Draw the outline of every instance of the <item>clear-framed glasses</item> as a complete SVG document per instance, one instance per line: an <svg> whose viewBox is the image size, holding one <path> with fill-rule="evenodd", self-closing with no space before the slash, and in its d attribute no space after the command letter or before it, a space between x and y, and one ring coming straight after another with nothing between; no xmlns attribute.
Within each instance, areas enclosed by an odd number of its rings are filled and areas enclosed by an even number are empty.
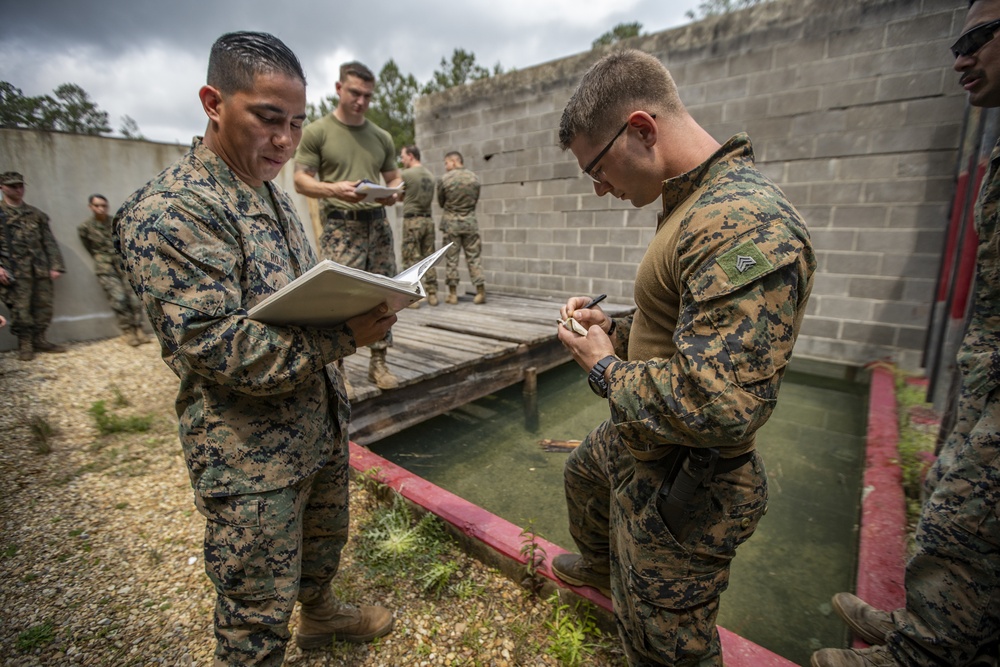
<svg viewBox="0 0 1000 667"><path fill-rule="evenodd" d="M953 44L950 49L956 59L963 56L967 57L973 55L977 52L993 39L1000 26L1000 19L999 19L975 27L962 34Z"/></svg>

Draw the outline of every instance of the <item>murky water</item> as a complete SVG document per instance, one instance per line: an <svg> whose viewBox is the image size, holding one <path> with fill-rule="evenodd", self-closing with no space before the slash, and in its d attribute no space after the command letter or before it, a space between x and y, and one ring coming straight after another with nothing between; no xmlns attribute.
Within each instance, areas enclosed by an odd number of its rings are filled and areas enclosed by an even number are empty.
<svg viewBox="0 0 1000 667"><path fill-rule="evenodd" d="M856 384L788 372L776 410L757 438L768 473L770 489L769 511L733 563L730 587L722 598L719 624L799 664L807 665L811 652L822 646L841 646L846 638L844 625L832 614L829 603L834 592L853 589L866 413L865 391ZM545 451L539 444L540 439L579 440L608 416L606 403L592 394L579 367L568 364L538 376L537 412L526 409L519 384L371 445L372 451L426 479L518 525L534 527L535 532L571 551L575 549L567 527L562 471L566 453Z"/></svg>

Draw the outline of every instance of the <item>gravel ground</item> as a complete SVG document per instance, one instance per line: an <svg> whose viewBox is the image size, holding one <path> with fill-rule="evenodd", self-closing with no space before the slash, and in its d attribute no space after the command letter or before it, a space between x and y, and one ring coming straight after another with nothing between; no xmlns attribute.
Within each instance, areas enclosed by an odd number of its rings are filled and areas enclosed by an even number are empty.
<svg viewBox="0 0 1000 667"><path fill-rule="evenodd" d="M15 352L0 353L0 478L6 481L0 500L0 659L5 665L211 665L214 592L204 570L201 549L204 520L193 508L192 493L178 442L172 404L177 384L154 344L131 348L119 339L73 344L66 354L39 354L33 362L19 362ZM401 573L391 585L376 584L355 556L356 542L352 537L334 586L348 600L388 606L396 613L395 631L372 645L335 645L329 650L302 652L290 642L285 664L372 666L475 665L496 666L573 664L554 658L553 604L534 597L506 577L457 551L454 555L463 581L476 595L434 597L422 590L413 574ZM110 414L124 418L152 416L149 432L101 435L89 410L101 400ZM614 638L607 639L578 665L621 665L625 662ZM373 503L361 483L352 484L352 528L363 525Z"/></svg>

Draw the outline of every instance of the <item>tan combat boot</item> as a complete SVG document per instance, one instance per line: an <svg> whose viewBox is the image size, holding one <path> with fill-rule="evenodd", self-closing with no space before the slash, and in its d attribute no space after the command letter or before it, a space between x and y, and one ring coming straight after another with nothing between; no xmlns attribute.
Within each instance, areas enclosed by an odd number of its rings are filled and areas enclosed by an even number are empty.
<svg viewBox="0 0 1000 667"><path fill-rule="evenodd" d="M449 285L449 292L445 299L445 303L450 304L457 304L457 286Z"/></svg>
<svg viewBox="0 0 1000 667"><path fill-rule="evenodd" d="M856 636L873 646L884 645L888 634L894 630L894 624L889 613L878 609L869 605L858 597L846 592L841 592L834 595L832 599L832 606L834 610L845 622Z"/></svg>
<svg viewBox="0 0 1000 667"><path fill-rule="evenodd" d="M427 301L430 306L438 306L439 302L436 292L430 292L427 297Z"/></svg>
<svg viewBox="0 0 1000 667"><path fill-rule="evenodd" d="M45 339L44 335L38 335L33 338L32 343L34 350L47 353L62 353L66 351L66 347L49 342Z"/></svg>
<svg viewBox="0 0 1000 667"><path fill-rule="evenodd" d="M319 599L311 603L302 602L296 639L297 645L302 649L313 649L327 647L334 641L358 643L368 642L391 632L394 620L390 611L382 607L365 605L358 607L340 602L334 599L329 589L325 588Z"/></svg>
<svg viewBox="0 0 1000 667"><path fill-rule="evenodd" d="M19 359L23 361L30 361L34 359L34 350L31 337L23 337L19 339Z"/></svg>
<svg viewBox="0 0 1000 667"><path fill-rule="evenodd" d="M389 370L386 361L386 351L384 350L372 350L370 360L368 377L369 381L374 382L381 390L393 389L399 386L398 378Z"/></svg>
<svg viewBox="0 0 1000 667"><path fill-rule="evenodd" d="M598 566L579 554L565 553L554 557L551 562L551 568L560 580L574 586L589 586L595 588L607 597L611 598L611 591L610 576L606 565Z"/></svg>
<svg viewBox="0 0 1000 667"><path fill-rule="evenodd" d="M486 299L485 286L483 285L476 286L477 292L472 303L477 304L482 304L486 303Z"/></svg>

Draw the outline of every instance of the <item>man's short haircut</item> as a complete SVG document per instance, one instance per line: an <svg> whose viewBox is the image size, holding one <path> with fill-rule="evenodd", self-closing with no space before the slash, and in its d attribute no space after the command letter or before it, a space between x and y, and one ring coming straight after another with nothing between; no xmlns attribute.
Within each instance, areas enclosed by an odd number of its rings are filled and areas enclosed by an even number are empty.
<svg viewBox="0 0 1000 667"><path fill-rule="evenodd" d="M418 161L422 160L421 159L421 154L419 148L415 145L408 145L403 147L406 152Z"/></svg>
<svg viewBox="0 0 1000 667"><path fill-rule="evenodd" d="M90 195L88 199L88 204L93 204L95 199L100 199L106 202L108 201L106 197L99 193L95 193Z"/></svg>
<svg viewBox="0 0 1000 667"><path fill-rule="evenodd" d="M348 76L354 76L364 81L374 83L375 81L375 76L371 70L363 64L357 61L353 61L342 64L340 68L340 76L339 80L341 83L346 82Z"/></svg>
<svg viewBox="0 0 1000 667"><path fill-rule="evenodd" d="M644 110L652 114L675 115L684 109L674 81L665 66L653 56L635 49L628 49L609 54L598 61L584 74L576 90L570 98L562 114L559 130L560 145L565 150L580 135L594 141L605 141L611 138L633 111Z"/></svg>
<svg viewBox="0 0 1000 667"><path fill-rule="evenodd" d="M460 152L456 151L450 151L445 154L445 159L450 158L448 157L453 157L457 159L458 163L464 166L464 161L463 157Z"/></svg>
<svg viewBox="0 0 1000 667"><path fill-rule="evenodd" d="M256 76L262 74L278 73L300 80L305 86L306 80L300 63L292 51L279 39L268 33L242 31L223 34L212 46L209 61L207 79L208 84L227 94L251 90Z"/></svg>

